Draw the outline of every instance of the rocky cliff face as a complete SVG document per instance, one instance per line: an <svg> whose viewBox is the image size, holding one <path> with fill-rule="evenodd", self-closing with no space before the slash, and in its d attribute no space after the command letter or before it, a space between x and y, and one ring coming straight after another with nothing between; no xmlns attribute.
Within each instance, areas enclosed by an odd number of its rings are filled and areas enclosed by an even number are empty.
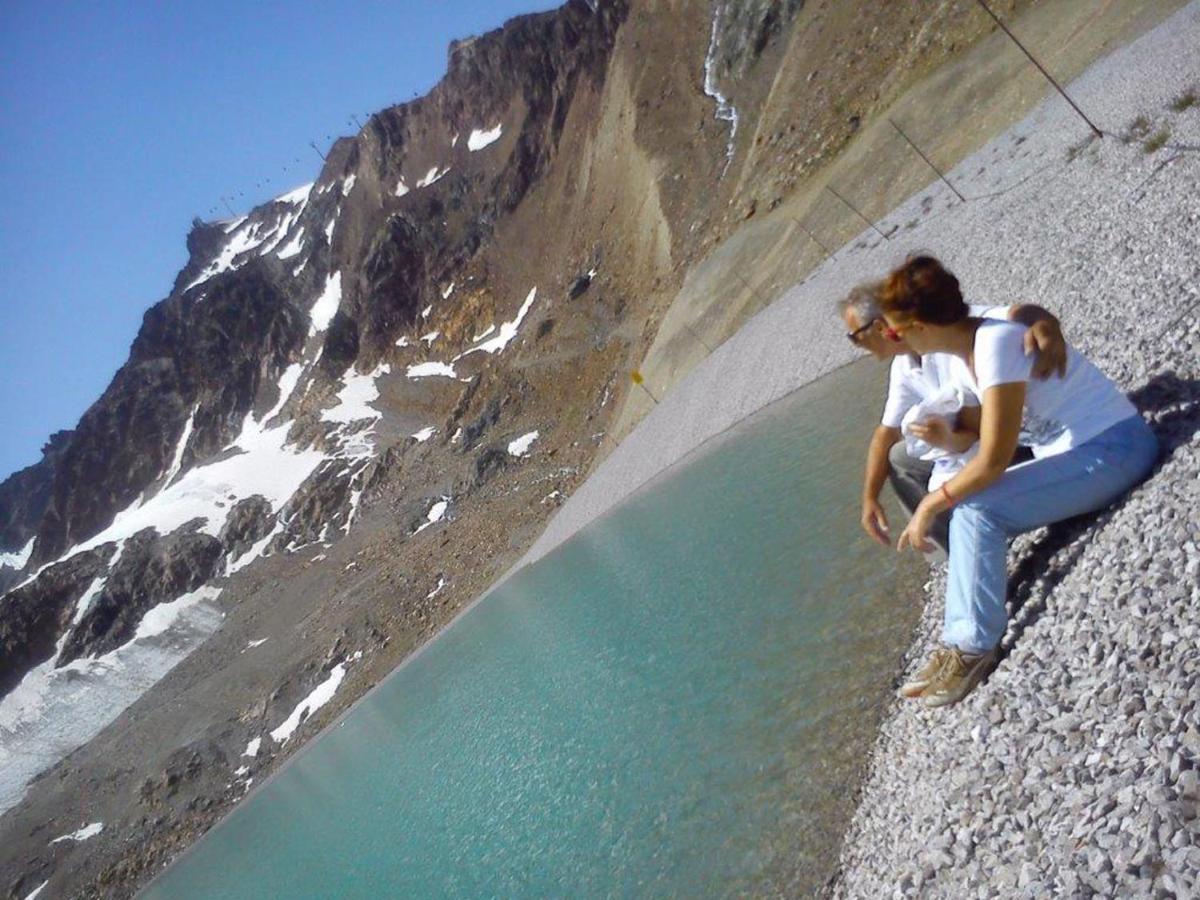
<svg viewBox="0 0 1200 900"><path fill-rule="evenodd" d="M351 470L340 464L353 422L319 416L321 405L346 384L341 377L354 366L372 369L395 354L396 342L428 319L431 306L446 306L454 280L552 163L579 82L600 83L628 5L571 3L556 13L516 19L504 29L450 46L447 76L427 97L374 114L359 135L336 142L316 183L267 203L234 222L196 223L187 240L190 257L170 295L147 312L126 363L73 431L55 435L41 462L0 484L0 545L18 549L35 539L24 572L33 574L113 526L114 520L170 494L188 472L228 453L250 453L243 426L255 409L288 403L297 446L315 446L327 457L301 488L276 506L240 483L227 519L204 518L211 535L163 536L159 521L130 539L107 587L56 657L63 663L84 652L101 652L127 638L146 608L191 589L215 573L228 551L240 556L274 527L277 513L288 525L280 543L313 541L329 527L348 526ZM41 648L61 625L55 615L26 620ZM4 597L0 618L17 621L23 595ZM280 377L294 364L303 369L289 396L281 396ZM61 605L79 599L63 585L56 596ZM45 591L54 580L48 568L36 581ZM8 643L6 659L15 666L17 646ZM26 641L26 630L12 630L13 643ZM4 569L10 583L17 578L12 565Z"/></svg>

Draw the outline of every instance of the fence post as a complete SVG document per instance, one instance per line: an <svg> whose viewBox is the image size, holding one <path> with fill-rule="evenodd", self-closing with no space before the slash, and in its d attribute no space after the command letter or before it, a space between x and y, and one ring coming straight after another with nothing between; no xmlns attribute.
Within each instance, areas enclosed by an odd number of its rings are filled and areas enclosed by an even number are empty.
<svg viewBox="0 0 1200 900"><path fill-rule="evenodd" d="M975 0L978 4L996 23L1033 64L1037 67L1042 74L1085 122L1098 138L1103 138L1103 133L1067 94L1059 84L1041 64L1002 22L983 0Z"/></svg>
<svg viewBox="0 0 1200 900"><path fill-rule="evenodd" d="M938 169L920 149L907 135L896 122L889 118L888 121L909 145L935 172L939 177L955 194L962 202L966 203L966 198L952 185L944 174Z"/></svg>
<svg viewBox="0 0 1200 900"><path fill-rule="evenodd" d="M874 222L869 219L859 211L856 207L829 185L824 188L832 194L848 207L861 219L880 235L886 241L890 241L890 238L877 227Z"/></svg>

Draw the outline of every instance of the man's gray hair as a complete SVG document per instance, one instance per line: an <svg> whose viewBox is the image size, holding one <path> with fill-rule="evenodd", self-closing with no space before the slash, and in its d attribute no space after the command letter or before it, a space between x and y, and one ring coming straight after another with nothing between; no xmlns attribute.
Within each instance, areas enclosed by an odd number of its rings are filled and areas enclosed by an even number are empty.
<svg viewBox="0 0 1200 900"><path fill-rule="evenodd" d="M882 317L882 311L879 301L879 294L883 284L880 280L862 283L852 288L848 294L837 302L837 310L840 315L844 315L849 308L853 310L860 325L864 325L873 320Z"/></svg>

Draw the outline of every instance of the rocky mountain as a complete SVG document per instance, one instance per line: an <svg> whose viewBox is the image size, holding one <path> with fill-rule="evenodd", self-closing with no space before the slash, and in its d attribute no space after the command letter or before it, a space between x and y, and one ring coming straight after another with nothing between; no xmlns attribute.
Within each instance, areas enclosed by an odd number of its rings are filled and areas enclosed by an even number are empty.
<svg viewBox="0 0 1200 900"><path fill-rule="evenodd" d="M74 429L51 437L40 462L0 483L0 701L10 706L0 723L18 737L60 682L104 682L114 656L141 647L187 659L166 679L222 677L185 733L140 737L140 759L104 783L149 850L80 869L107 885L135 885L162 854L204 828L227 801L224 770L190 788L208 804L174 805L177 758L235 759L244 743L338 672L339 706L359 695L506 569L619 435L610 434L632 388L627 375L645 356L689 271L746 219L774 208L834 158L875 109L992 26L950 5L934 12L787 0L708 4L615 0L571 0L555 11L516 18L499 30L450 45L445 77L428 95L375 113L358 134L335 141L314 181L226 221L196 221L187 237L189 259L166 297L147 311L127 361ZM266 665L243 671L249 647L271 622ZM143 684L77 737L87 741L147 688ZM744 319L744 303L719 311L726 335ZM255 767L282 758L285 736L257 755ZM69 759L56 765L64 785L76 770ZM9 807L24 795L24 783L5 795ZM1037 4L994 3L1002 13ZM186 647L171 629L194 631Z"/></svg>

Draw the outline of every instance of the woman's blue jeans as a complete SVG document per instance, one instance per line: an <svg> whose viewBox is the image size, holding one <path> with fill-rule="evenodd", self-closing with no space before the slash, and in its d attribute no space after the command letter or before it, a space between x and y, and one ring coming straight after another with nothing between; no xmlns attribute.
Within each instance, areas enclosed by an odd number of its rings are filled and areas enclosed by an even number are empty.
<svg viewBox="0 0 1200 900"><path fill-rule="evenodd" d="M987 652L998 645L1006 630L1007 543L1012 536L1061 520L1105 508L1148 475L1161 452L1155 435L1137 414L1114 425L1091 440L1064 453L1027 462L1008 469L999 480L955 506L950 523L949 571L942 643L969 653Z"/></svg>

